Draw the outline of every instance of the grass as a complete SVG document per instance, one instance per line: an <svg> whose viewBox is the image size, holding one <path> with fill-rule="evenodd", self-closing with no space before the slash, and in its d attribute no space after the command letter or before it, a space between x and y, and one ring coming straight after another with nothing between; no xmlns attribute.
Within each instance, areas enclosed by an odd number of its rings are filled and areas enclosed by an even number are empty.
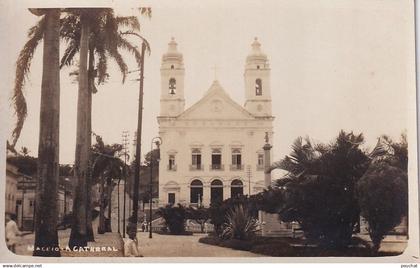
<svg viewBox="0 0 420 268"><path fill-rule="evenodd" d="M349 247L343 250L327 249L321 248L314 245L305 245L305 241L297 238L265 237L257 237L254 239L249 241L245 241L233 239L229 240L223 240L215 236L207 236L199 239L199 242L207 244L239 250L248 251L259 254L275 257L328 257L332 256L339 257L337 256L354 257L369 257L392 256L402 254L399 252L384 252L374 253L368 248L360 244Z"/></svg>

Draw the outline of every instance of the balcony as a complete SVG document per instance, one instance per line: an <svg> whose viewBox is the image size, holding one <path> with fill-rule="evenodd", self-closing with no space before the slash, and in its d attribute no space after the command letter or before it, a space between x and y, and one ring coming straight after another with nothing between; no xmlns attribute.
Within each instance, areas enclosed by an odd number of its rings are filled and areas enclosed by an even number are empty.
<svg viewBox="0 0 420 268"><path fill-rule="evenodd" d="M233 171L240 171L244 169L244 165L238 164L234 164L230 165L230 170Z"/></svg>
<svg viewBox="0 0 420 268"><path fill-rule="evenodd" d="M210 166L210 170L218 170L223 171L224 169L224 165L222 164L211 164Z"/></svg>
<svg viewBox="0 0 420 268"><path fill-rule="evenodd" d="M204 170L203 165L199 164L194 164L196 165L190 165L189 167L190 171Z"/></svg>
<svg viewBox="0 0 420 268"><path fill-rule="evenodd" d="M177 169L177 165L168 165L167 168L168 171L176 171Z"/></svg>
<svg viewBox="0 0 420 268"><path fill-rule="evenodd" d="M259 171L264 171L264 165L261 165L257 164L256 166L256 170Z"/></svg>

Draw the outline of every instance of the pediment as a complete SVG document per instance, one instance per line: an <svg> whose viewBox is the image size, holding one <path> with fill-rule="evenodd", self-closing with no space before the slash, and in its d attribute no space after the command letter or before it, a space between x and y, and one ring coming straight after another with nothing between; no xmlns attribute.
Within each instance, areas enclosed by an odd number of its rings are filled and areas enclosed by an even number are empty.
<svg viewBox="0 0 420 268"><path fill-rule="evenodd" d="M233 101L230 97L224 90L217 81L215 81L202 99L201 99L178 116L179 119L233 119L237 120L244 119L253 119L254 117L240 105Z"/></svg>

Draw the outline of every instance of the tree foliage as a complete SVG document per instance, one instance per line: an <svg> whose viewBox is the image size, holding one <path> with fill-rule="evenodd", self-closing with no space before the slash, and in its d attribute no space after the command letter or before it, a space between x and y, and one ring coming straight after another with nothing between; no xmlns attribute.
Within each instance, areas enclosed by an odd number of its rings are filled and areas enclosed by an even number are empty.
<svg viewBox="0 0 420 268"><path fill-rule="evenodd" d="M363 134L346 133L342 130L336 139L331 144L314 144L308 139L297 138L292 147L292 153L280 161L274 164L273 168L280 168L288 172L283 178L277 181L276 192L270 193L282 201L274 210L279 213L280 220L288 222L293 221L299 222L307 238L317 242L322 246L338 248L347 246L350 242L354 226L359 221L359 209L355 195L355 184L363 175L369 166L370 160L369 154L363 151L360 147L364 140Z"/></svg>
<svg viewBox="0 0 420 268"><path fill-rule="evenodd" d="M382 136L373 150L369 152L361 149L364 139L362 134L347 133L342 130L335 140L328 144L319 143L315 144L308 138L304 139L298 138L292 146L292 152L282 160L273 164L272 168L279 168L284 170L288 173L278 180L275 187L266 191L262 195L262 209L268 212L279 214L279 220L287 222L296 221L301 225L306 237L324 247L331 248L342 248L348 246L355 226L358 222L361 208L364 215L371 215L373 228L382 235L394 227L406 210L404 204L407 193L403 173L398 173L396 169L403 170L407 168L407 146L404 135L401 143L395 143L388 137ZM381 219L387 222L379 230L378 223ZM389 194L389 199L380 196L392 190L395 192Z"/></svg>
<svg viewBox="0 0 420 268"><path fill-rule="evenodd" d="M168 205L165 207L161 207L156 213L156 214L164 219L167 226L171 234L181 234L185 233L185 224L187 216L187 212L185 207L180 204L176 205L178 206Z"/></svg>
<svg viewBox="0 0 420 268"><path fill-rule="evenodd" d="M389 137L383 136L381 142L387 152L387 154L375 160L365 174L360 180L357 185L358 202L361 209L361 215L367 220L369 227L369 233L373 243L375 252L379 249L381 242L385 235L401 222L403 216L406 216L408 211L408 184L407 169L408 159L407 142L404 134L400 142L393 142Z"/></svg>

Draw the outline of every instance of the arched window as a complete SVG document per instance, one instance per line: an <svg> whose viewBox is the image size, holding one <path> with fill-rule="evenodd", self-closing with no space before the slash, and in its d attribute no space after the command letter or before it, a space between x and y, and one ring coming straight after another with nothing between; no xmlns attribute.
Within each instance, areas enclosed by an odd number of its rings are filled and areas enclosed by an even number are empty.
<svg viewBox="0 0 420 268"><path fill-rule="evenodd" d="M169 94L173 94L172 95L176 93L176 79L174 78L170 78L169 83Z"/></svg>
<svg viewBox="0 0 420 268"><path fill-rule="evenodd" d="M241 180L237 179L236 179L231 182L231 198L237 197L243 195L243 184Z"/></svg>
<svg viewBox="0 0 420 268"><path fill-rule="evenodd" d="M211 203L223 202L223 184L221 180L217 179L216 179L211 182Z"/></svg>
<svg viewBox="0 0 420 268"><path fill-rule="evenodd" d="M255 85L255 91L257 96L261 96L262 94L262 80L258 78L257 80L256 78Z"/></svg>
<svg viewBox="0 0 420 268"><path fill-rule="evenodd" d="M203 184L200 180L196 179L192 181L190 185L190 203L194 203L198 204L202 203L203 193Z"/></svg>

